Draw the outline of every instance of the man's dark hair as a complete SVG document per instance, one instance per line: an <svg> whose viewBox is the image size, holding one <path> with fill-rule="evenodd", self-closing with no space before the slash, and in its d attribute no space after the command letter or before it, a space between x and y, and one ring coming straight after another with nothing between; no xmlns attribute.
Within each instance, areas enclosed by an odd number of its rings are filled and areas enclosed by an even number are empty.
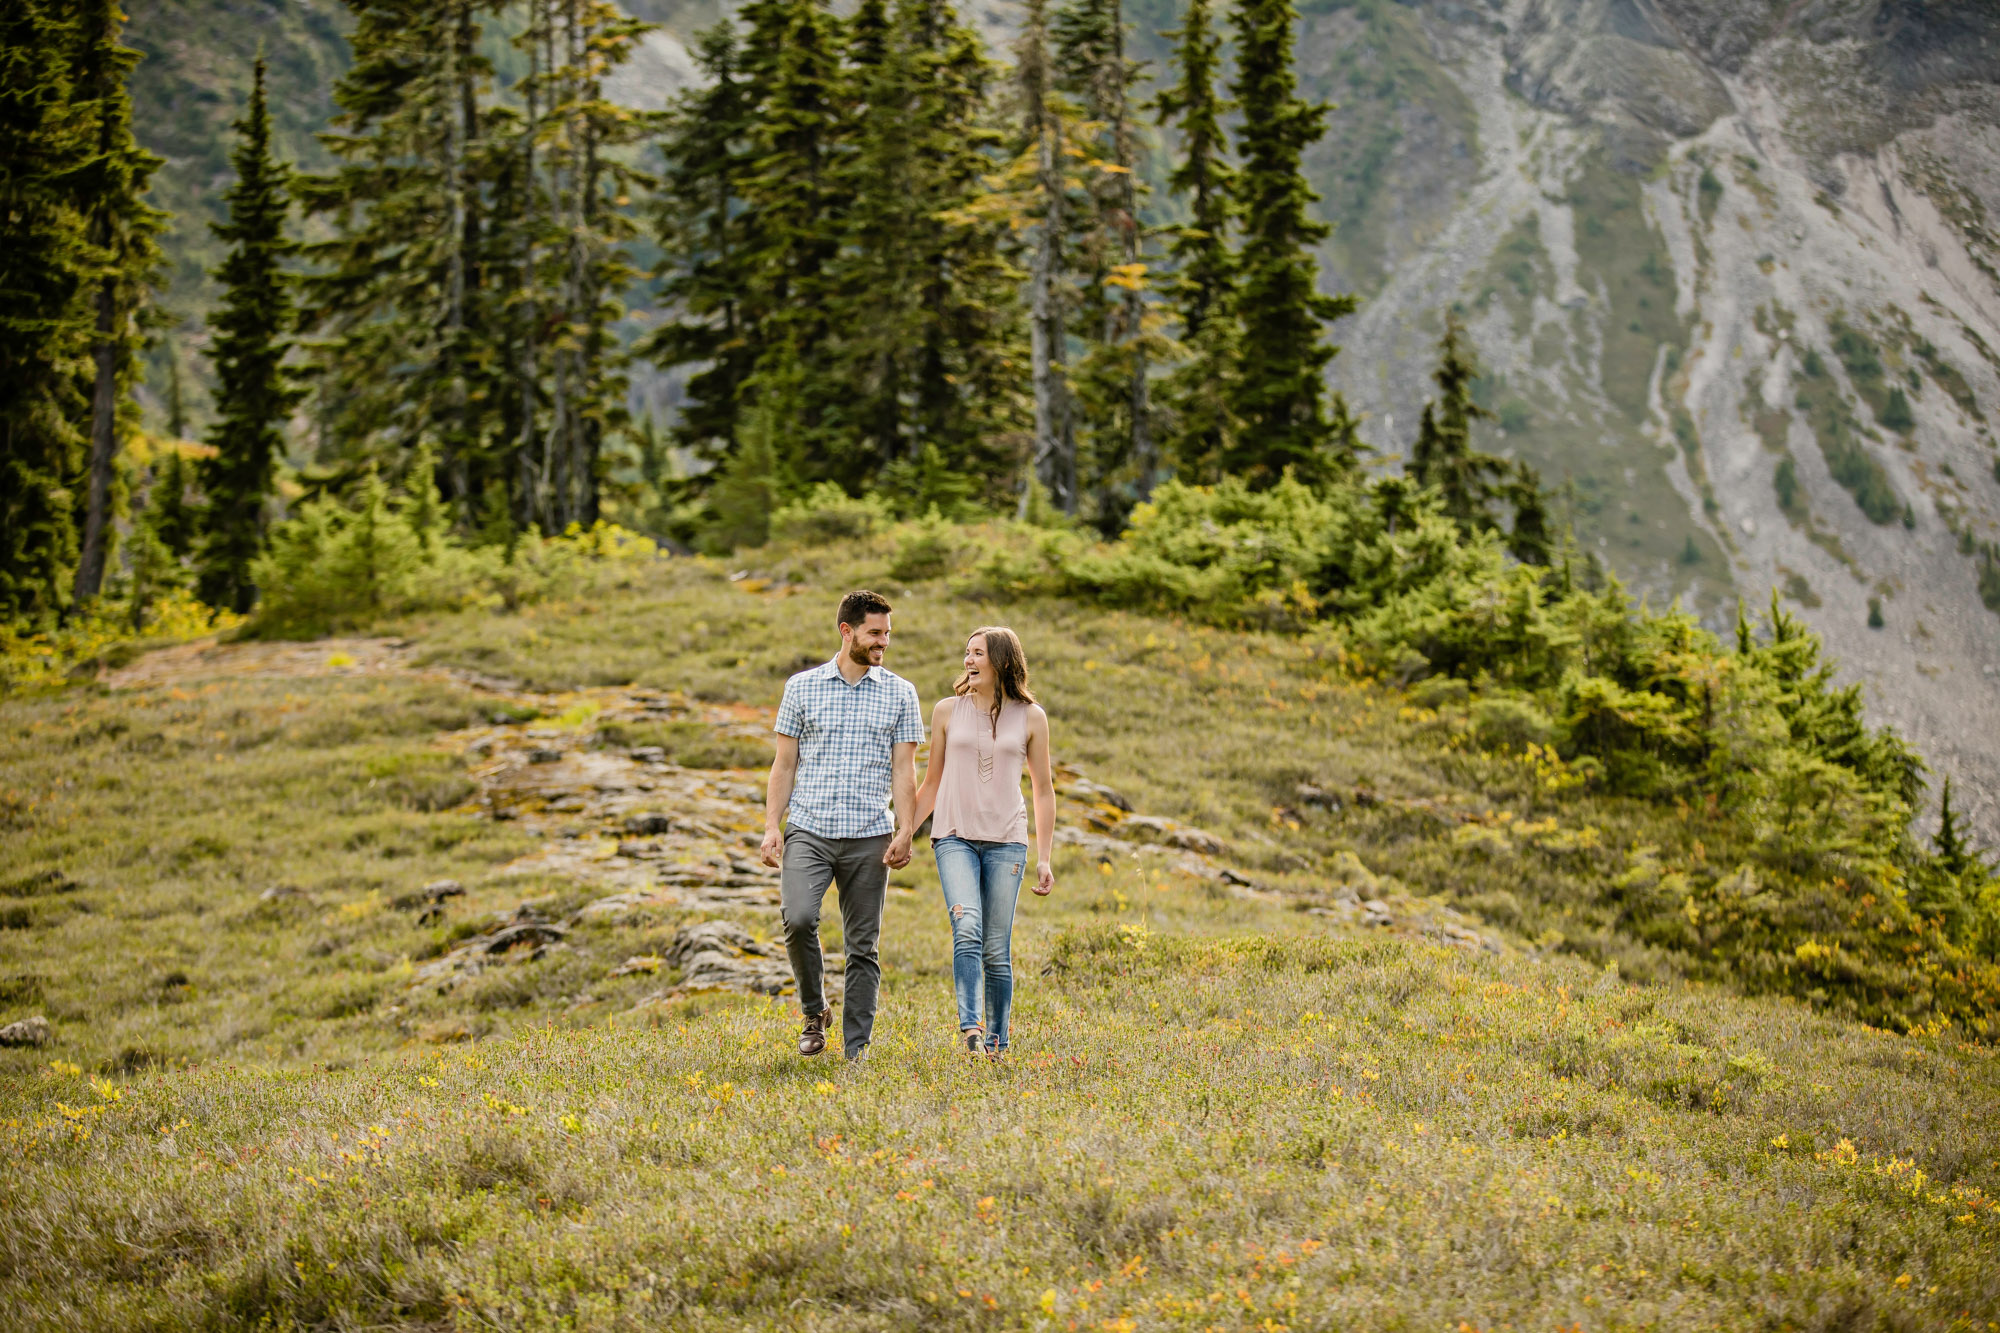
<svg viewBox="0 0 2000 1333"><path fill-rule="evenodd" d="M868 616L875 614L890 614L893 607L879 594L865 590L849 592L841 601L838 612L837 625L860 627Z"/></svg>

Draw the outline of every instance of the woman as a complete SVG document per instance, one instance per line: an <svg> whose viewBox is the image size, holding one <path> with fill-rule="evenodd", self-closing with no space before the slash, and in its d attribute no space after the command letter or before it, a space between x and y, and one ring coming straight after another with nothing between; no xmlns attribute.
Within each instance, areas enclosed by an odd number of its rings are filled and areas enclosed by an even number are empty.
<svg viewBox="0 0 2000 1333"><path fill-rule="evenodd" d="M930 758L917 801L915 825L932 818L932 845L953 932L953 969L963 1049L998 1056L1006 1052L1013 985L1010 954L1013 918L1026 861L1028 828L1020 784L1024 764L1032 775L1037 866L1033 892L1045 896L1055 887L1051 864L1054 806L1047 716L1028 689L1025 655L1016 633L1005 627L986 627L970 635L953 695L939 702L933 713ZM990 1026L983 1022L980 999L982 979Z"/></svg>

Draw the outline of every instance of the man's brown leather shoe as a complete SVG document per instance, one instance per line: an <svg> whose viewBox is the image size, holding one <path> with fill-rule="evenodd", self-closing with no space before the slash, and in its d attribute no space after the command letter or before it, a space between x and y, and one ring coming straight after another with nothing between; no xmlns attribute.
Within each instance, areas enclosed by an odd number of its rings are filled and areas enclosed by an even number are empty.
<svg viewBox="0 0 2000 1333"><path fill-rule="evenodd" d="M824 1051L827 1044L827 1031L833 1014L830 1005L820 1014L808 1016L799 1037L798 1048L801 1056L814 1056Z"/></svg>

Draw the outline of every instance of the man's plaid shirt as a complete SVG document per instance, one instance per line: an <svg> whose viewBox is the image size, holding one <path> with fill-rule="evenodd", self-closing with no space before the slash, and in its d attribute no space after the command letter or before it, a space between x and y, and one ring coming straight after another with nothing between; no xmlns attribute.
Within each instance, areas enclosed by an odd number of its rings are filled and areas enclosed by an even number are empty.
<svg viewBox="0 0 2000 1333"><path fill-rule="evenodd" d="M777 713L774 731L799 740L799 762L789 804L789 826L821 837L846 839L877 836L894 832L891 811L893 745L923 740L926 734L914 685L880 666L871 667L857 684L849 685L835 660L790 677Z"/></svg>

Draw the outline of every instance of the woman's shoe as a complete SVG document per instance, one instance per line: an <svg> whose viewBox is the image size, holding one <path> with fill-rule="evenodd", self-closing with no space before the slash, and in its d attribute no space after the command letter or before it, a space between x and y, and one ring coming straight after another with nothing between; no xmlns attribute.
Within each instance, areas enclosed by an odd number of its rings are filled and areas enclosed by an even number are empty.
<svg viewBox="0 0 2000 1333"><path fill-rule="evenodd" d="M975 1027L964 1029L961 1033L961 1042L964 1050L971 1054L981 1054L985 1048L984 1034L983 1029Z"/></svg>

